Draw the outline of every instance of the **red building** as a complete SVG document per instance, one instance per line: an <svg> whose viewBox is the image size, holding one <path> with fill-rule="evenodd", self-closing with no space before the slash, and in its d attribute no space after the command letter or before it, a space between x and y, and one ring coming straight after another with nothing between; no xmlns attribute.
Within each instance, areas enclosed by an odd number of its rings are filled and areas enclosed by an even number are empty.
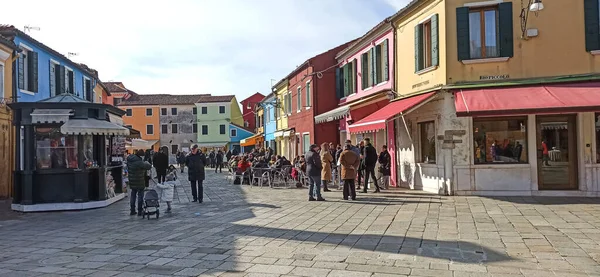
<svg viewBox="0 0 600 277"><path fill-rule="evenodd" d="M314 116L336 108L338 104L338 100L336 94L336 64L337 66L336 54L347 47L351 42L344 44L306 60L306 61L287 76L288 82L289 95L291 95L291 105L287 103L288 123L288 128L294 130L296 138L289 141L293 153L305 153L311 144L320 144L326 142L339 143L339 131L338 122L331 122L324 124L315 125Z"/></svg>
<svg viewBox="0 0 600 277"><path fill-rule="evenodd" d="M252 132L256 132L256 117L254 109L255 104L263 100L265 96L258 92L249 97L239 102L242 106L242 111L244 122L244 127L247 129L252 130Z"/></svg>

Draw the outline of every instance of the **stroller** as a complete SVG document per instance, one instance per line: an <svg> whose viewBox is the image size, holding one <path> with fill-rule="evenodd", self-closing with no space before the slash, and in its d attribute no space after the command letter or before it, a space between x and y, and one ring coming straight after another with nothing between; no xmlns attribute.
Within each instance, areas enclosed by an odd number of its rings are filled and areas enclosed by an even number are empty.
<svg viewBox="0 0 600 277"><path fill-rule="evenodd" d="M146 217L146 215L149 221L151 215L156 215L157 220L158 219L160 214L159 207L159 197L157 191L153 189L146 189L145 192L144 197L144 201L142 218Z"/></svg>

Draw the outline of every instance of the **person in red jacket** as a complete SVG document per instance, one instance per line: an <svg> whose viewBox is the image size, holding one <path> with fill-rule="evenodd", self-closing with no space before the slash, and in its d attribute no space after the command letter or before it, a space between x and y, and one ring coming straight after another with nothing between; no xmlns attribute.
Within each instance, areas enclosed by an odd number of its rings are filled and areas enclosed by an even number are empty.
<svg viewBox="0 0 600 277"><path fill-rule="evenodd" d="M547 166L551 166L549 164L549 153L547 145L545 141L545 139L543 139L541 143L542 149L542 156L543 164Z"/></svg>

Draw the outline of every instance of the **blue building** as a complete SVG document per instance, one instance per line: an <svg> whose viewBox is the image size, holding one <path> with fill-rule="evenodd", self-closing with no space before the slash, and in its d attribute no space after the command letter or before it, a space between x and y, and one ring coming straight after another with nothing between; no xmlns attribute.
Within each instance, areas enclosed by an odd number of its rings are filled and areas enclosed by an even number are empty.
<svg viewBox="0 0 600 277"><path fill-rule="evenodd" d="M242 127L232 123L230 123L229 126L230 144L230 148L232 149L236 149L238 153L242 153L242 149L241 148L240 143L242 140L253 136L254 134L250 131Z"/></svg>
<svg viewBox="0 0 600 277"><path fill-rule="evenodd" d="M17 87L17 93L15 102L35 102L65 93L69 93L91 102L94 102L94 94L93 90L97 82L97 72L84 65L76 63L66 57L55 50L38 41L27 34L19 30L13 26L0 25L0 35L9 38L22 50L16 63Z"/></svg>
<svg viewBox="0 0 600 277"><path fill-rule="evenodd" d="M275 134L277 127L275 115L275 111L276 107L273 104L276 100L275 94L271 93L262 100L260 104L263 108L264 112L263 117L264 115L264 138L265 148L271 147L275 152L277 148L277 144L275 138Z"/></svg>

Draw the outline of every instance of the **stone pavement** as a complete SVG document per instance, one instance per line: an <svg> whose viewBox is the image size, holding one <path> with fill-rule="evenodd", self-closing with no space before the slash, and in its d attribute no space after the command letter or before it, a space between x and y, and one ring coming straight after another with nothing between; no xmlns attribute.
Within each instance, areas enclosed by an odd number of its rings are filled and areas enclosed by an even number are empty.
<svg viewBox="0 0 600 277"><path fill-rule="evenodd" d="M455 276L500 276L504 277L529 276L600 276L600 213L597 199L565 198L525 198L445 197L401 191L378 194L359 194L359 200L354 202L342 201L340 191L325 193L328 202L307 202L307 189L272 189L233 185L225 181L225 174L216 174L207 170L204 204L189 203L189 184L183 177L177 191L173 214L150 220L129 216L127 199L107 208L88 211L15 215L0 221L0 276L319 276L342 277L365 276Z"/></svg>

